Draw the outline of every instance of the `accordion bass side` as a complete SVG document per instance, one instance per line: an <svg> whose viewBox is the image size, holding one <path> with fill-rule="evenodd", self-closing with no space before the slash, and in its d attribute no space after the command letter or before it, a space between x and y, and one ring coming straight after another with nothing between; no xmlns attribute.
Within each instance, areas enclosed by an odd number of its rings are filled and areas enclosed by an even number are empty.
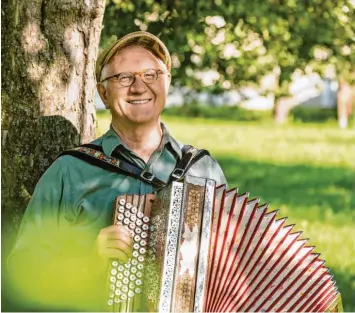
<svg viewBox="0 0 355 313"><path fill-rule="evenodd" d="M239 312L272 311L276 312L327 311L342 312L340 295L330 274L319 254L313 252L314 247L307 245L307 239L301 239L301 232L292 232L294 225L286 225L286 218L277 218L277 211L267 212L267 205L259 205L259 199L250 199L248 194L238 194L236 189L227 190L225 185L216 187L212 180L190 176L186 176L183 182L175 182L155 195L136 196L119 196L116 200L114 214L114 223L128 226L134 239L133 254L131 260L124 265L112 259L109 271L109 296L108 303L110 310L121 312L135 311L143 301L149 302L149 310L163 312Z"/></svg>

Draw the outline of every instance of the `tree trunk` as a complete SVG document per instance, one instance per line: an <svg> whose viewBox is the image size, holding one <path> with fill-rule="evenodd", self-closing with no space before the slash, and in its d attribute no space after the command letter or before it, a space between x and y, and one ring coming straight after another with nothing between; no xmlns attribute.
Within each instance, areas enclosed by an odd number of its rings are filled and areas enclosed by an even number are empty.
<svg viewBox="0 0 355 313"><path fill-rule="evenodd" d="M273 116L275 123L279 124L283 124L286 123L291 109L295 106L295 100L291 97L287 97L283 96L285 97L275 97L275 99L273 111Z"/></svg>
<svg viewBox="0 0 355 313"><path fill-rule="evenodd" d="M345 128L348 126L348 122L349 118L353 111L355 103L355 88L348 83L342 80L339 84L339 88L337 96L337 106L338 124L340 128Z"/></svg>
<svg viewBox="0 0 355 313"><path fill-rule="evenodd" d="M94 138L96 120L94 100L95 88L94 68L98 50L105 0L36 0L30 1L8 0L2 2L2 117L2 253L4 259L13 242L13 236L16 232L23 213L38 180L60 152L82 142L87 142Z"/></svg>

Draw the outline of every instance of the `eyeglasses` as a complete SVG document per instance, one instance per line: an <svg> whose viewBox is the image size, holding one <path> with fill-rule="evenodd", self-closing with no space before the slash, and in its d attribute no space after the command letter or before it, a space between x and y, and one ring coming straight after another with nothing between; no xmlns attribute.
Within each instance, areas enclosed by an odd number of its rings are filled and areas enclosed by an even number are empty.
<svg viewBox="0 0 355 313"><path fill-rule="evenodd" d="M158 78L160 73L161 74L165 74L162 70L149 69L139 72L123 72L107 77L101 81L101 83L105 81L110 79L113 81L117 82L121 85L125 87L129 87L130 86L135 82L136 76L137 75L139 75L143 81L144 82L148 84L154 83Z"/></svg>

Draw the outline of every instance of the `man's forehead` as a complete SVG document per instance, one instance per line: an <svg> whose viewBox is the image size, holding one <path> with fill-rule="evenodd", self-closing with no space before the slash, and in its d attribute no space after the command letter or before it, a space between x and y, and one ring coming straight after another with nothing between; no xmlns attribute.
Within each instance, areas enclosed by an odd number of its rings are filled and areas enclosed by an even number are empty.
<svg viewBox="0 0 355 313"><path fill-rule="evenodd" d="M126 68L123 70L131 70L127 67L139 66L142 67L146 66L148 68L153 68L151 67L157 68L166 69L166 67L162 60L156 56L150 51L140 46L129 46L122 49L115 54L104 67L103 70L111 68Z"/></svg>

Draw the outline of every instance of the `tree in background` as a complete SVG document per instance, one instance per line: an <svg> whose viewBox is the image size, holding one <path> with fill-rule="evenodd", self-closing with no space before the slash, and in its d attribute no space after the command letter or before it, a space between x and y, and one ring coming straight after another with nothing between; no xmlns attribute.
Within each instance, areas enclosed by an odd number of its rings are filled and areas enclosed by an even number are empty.
<svg viewBox="0 0 355 313"><path fill-rule="evenodd" d="M160 36L173 54L173 86L184 86L195 92L206 91L217 94L229 90L236 90L246 85L251 85L266 93L270 92L275 95L274 116L277 121L283 122L290 107L296 104L289 101L289 89L292 76L316 71L323 77L331 73L332 79L341 79L352 84L351 78L355 76L355 21L353 17L355 13L355 1L351 0L332 1L328 0L311 0L307 1L285 0L251 1L246 0L234 1L196 1L190 0L184 1L174 0L170 1L132 0L128 1L110 0L107 5L101 46L105 46L111 35L120 36L128 32L140 29L150 31ZM272 81L265 85L267 78Z"/></svg>
<svg viewBox="0 0 355 313"><path fill-rule="evenodd" d="M22 1L2 1L2 37L2 169L2 261L4 261L12 244L23 213L39 178L60 152L68 148L90 140L95 136L95 107L94 102L95 84L94 71L104 10L104 0L87 1L81 0L56 1L48 0ZM4 276L1 283L6 283Z"/></svg>

